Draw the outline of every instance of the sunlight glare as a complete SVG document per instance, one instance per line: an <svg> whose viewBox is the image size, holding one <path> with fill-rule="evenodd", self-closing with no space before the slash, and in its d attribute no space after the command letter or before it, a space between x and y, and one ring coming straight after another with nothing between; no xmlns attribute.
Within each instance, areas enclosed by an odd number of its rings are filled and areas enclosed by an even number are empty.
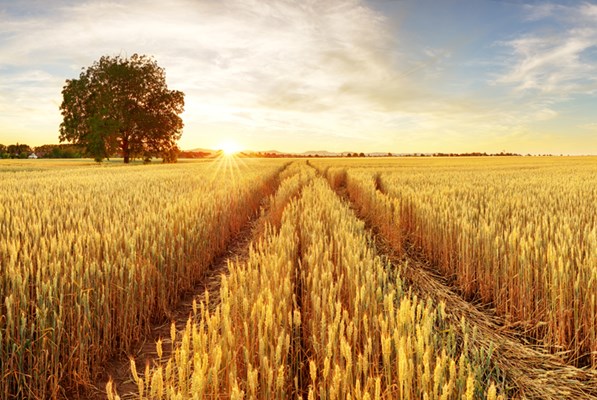
<svg viewBox="0 0 597 400"><path fill-rule="evenodd" d="M240 148L238 144L232 141L228 140L229 141L222 142L219 147L223 152L223 154L227 156L231 156L239 152Z"/></svg>

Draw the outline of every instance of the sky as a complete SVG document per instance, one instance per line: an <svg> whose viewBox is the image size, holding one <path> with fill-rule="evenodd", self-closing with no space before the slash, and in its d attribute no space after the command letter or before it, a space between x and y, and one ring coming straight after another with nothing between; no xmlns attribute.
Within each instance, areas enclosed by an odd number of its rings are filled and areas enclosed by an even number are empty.
<svg viewBox="0 0 597 400"><path fill-rule="evenodd" d="M61 90L67 79L73 79L102 56L127 56L137 53L153 56L166 73L168 88L185 92L184 130L179 145L182 149L217 148L223 143L235 143L242 149L299 152L311 150L382 152L499 152L571 154L597 154L597 1L383 0L112 0L0 0L0 144L25 143L34 146L59 142Z"/></svg>

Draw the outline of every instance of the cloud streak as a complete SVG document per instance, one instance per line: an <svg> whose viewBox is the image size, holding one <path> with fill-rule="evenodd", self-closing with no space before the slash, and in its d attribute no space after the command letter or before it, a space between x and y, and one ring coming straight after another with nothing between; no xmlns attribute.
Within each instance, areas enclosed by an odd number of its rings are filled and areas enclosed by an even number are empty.
<svg viewBox="0 0 597 400"><path fill-rule="evenodd" d="M372 123L370 111L395 107L405 96L414 97L416 91L408 81L400 79L400 68L392 59L395 52L392 41L384 27L384 18L356 0L340 0L295 2L283 0L269 2L246 0L205 1L201 2L178 0L165 7L158 1L64 3L44 15L2 15L0 33L6 40L0 51L3 68L18 69L30 77L41 72L48 79L36 81L41 96L28 98L17 78L12 76L13 85L4 88L0 101L7 108L16 93L39 112L49 114L47 104L59 102L61 80L77 76L79 68L87 66L104 54L131 54L135 52L152 54L166 70L169 84L187 93L187 134L201 136L201 123L243 123L258 129L294 130L299 128L316 132L340 128L349 130ZM346 124L348 114L352 121Z"/></svg>
<svg viewBox="0 0 597 400"><path fill-rule="evenodd" d="M531 20L555 19L565 26L565 30L536 32L532 32L508 41L500 43L511 50L510 57L512 63L507 72L497 79L498 83L512 85L519 91L531 90L563 97L575 93L594 94L597 88L597 59L594 52L597 47L597 5L585 3L578 7L548 4L526 7Z"/></svg>

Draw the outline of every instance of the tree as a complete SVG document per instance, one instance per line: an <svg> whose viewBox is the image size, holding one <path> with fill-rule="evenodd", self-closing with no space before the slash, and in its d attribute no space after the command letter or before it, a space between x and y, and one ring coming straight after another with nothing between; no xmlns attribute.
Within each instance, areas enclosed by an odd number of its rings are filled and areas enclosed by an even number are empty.
<svg viewBox="0 0 597 400"><path fill-rule="evenodd" d="M85 150L82 146L69 144L47 144L35 147L35 152L38 157L43 158L80 158L84 156Z"/></svg>
<svg viewBox="0 0 597 400"><path fill-rule="evenodd" d="M153 58L135 54L129 58L103 56L90 67L81 73L78 79L67 80L62 92L63 101L60 107L63 118L60 128L60 142L66 141L84 146L89 154L98 162L120 152L126 164L132 158L139 157L146 159L166 153L173 149L181 135L183 123L179 115L184 110L184 93L167 88L164 71Z"/></svg>
<svg viewBox="0 0 597 400"><path fill-rule="evenodd" d="M23 159L27 158L32 151L31 147L25 144L21 144L17 143L16 144L10 145L7 147L6 152L9 154L10 158L19 158Z"/></svg>
<svg viewBox="0 0 597 400"><path fill-rule="evenodd" d="M162 156L163 162L169 163L173 163L177 162L180 151L179 147L175 145L168 149L163 152L162 151Z"/></svg>

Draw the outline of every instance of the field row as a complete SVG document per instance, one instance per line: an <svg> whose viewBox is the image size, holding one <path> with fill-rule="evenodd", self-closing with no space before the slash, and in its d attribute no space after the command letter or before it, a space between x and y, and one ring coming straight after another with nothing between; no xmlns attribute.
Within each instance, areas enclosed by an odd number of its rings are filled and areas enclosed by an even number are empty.
<svg viewBox="0 0 597 400"><path fill-rule="evenodd" d="M133 398L164 399L211 397L239 399L308 398L336 399L355 398L452 399L495 398L504 391L503 382L494 382L496 374L482 356L469 347L466 333L462 342L444 320L445 313L442 305L434 305L405 291L398 272L378 256L363 222L340 199L323 178L315 177L314 169L303 164L297 174L281 182L280 190L289 193L300 190L285 207L279 226L274 224L254 246L247 260L229 263L229 275L223 276L218 306L210 313L209 300L196 304L194 317L189 320L184 331L172 330L171 339L176 342L174 354L139 372L132 361L132 377L139 386ZM109 384L110 398L116 398L117 394ZM161 355L161 342L156 351Z"/></svg>
<svg viewBox="0 0 597 400"><path fill-rule="evenodd" d="M218 164L204 163L171 166L62 168L24 172L0 170L2 189L0 193L0 308L0 397L4 399L19 398L43 399L63 397L96 381L104 363L113 356L130 353L134 343L145 336L152 320L162 320L184 291L201 278L212 260L225 249L229 241L259 208L262 198L275 190L282 163L264 161L254 164L241 166L222 161Z"/></svg>
<svg viewBox="0 0 597 400"><path fill-rule="evenodd" d="M410 234L400 227L400 206L394 197L385 193L381 176L377 171L365 170L362 162L359 169L329 164L320 169L340 195L350 199L360 216L368 221L376 233L376 241L390 256L393 263L399 264L402 259L402 274L408 285L418 293L431 298L436 304L445 303L448 320L452 321L451 327L460 337L467 329L478 333L470 337L470 344L479 353L487 355L483 360L490 362L503 373L511 388L515 388L512 394L526 398L557 399L597 398L597 369L578 368L571 364L567 353L548 354L551 346L528 346L529 334L520 328L520 321L511 325L501 317L496 317L494 311L488 309L488 304L480 303L478 297L471 300L450 276L442 276L436 263L430 262L426 255L409 240Z"/></svg>
<svg viewBox="0 0 597 400"><path fill-rule="evenodd" d="M320 164L320 168L326 169L331 181L344 182L350 197L374 218L373 224L400 249L414 249L428 260L469 299L492 305L507 325L514 325L527 336L563 355L570 363L597 368L597 164L591 159L572 159L555 165L533 160L519 164L488 164L484 159L454 165L423 163L363 163L352 167L332 162Z"/></svg>
<svg viewBox="0 0 597 400"><path fill-rule="evenodd" d="M502 371L496 366L514 365L496 361L491 340L480 338L473 321L458 321L434 293L415 294L405 281L413 256L437 270L465 300L493 308L508 330L514 330L571 364L591 368L579 379L578 368L567 376L577 393L595 393L584 386L596 381L597 351L597 163L593 158L490 160L392 159L287 161L226 159L165 166L56 167L22 172L18 166L0 171L0 312L0 398L70 398L96 383L109 359L129 355L155 322L163 322L180 297L202 279L209 267L250 221L261 220L248 257L229 263L229 274L222 278L220 294L195 305L194 316L183 331L171 331L174 353L165 353L158 342L159 361L131 373L137 387L135 398L187 398L198 393L223 398L450 398L491 398L519 394L504 377L545 382L547 398L549 379L523 371ZM388 261L376 248L375 241L343 196L402 257ZM119 388L112 385L108 391L114 398Z"/></svg>

